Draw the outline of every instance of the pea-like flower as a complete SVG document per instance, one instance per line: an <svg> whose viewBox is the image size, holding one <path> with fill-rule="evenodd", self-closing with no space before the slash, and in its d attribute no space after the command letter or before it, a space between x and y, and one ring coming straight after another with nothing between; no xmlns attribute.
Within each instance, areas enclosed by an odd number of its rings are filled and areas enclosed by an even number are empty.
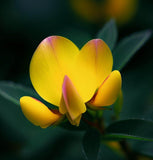
<svg viewBox="0 0 153 160"><path fill-rule="evenodd" d="M79 126L82 114L86 112L86 108L87 104L94 109L100 108L104 106L108 106L113 104L116 100L121 89L121 77L120 72L116 70L112 72L113 60L112 54L107 44L103 40L99 39L95 39L91 40L84 45L80 51L77 46L69 40L63 37L59 36L52 36L43 40L38 47L35 52L32 58L30 65L30 78L34 88L41 97L48 102L60 108L57 111L50 109L45 105L39 101L31 97L25 96L20 98L20 102L22 110L25 116L34 124L44 128L49 126L60 121L63 116L66 115L71 124L74 125Z"/></svg>
<svg viewBox="0 0 153 160"><path fill-rule="evenodd" d="M98 0L100 1L92 0L69 0L73 10L81 17L79 18L83 18L88 21L94 23L101 23L107 21L111 18L114 18L118 24L122 25L127 23L132 19L135 14L137 10L138 2L138 0Z"/></svg>

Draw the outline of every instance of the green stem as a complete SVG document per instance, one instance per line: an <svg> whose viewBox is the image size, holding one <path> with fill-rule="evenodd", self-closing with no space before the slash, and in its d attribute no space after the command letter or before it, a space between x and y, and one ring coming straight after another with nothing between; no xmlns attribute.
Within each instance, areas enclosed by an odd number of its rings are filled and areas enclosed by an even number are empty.
<svg viewBox="0 0 153 160"><path fill-rule="evenodd" d="M104 134L104 126L103 122L99 123L100 122L96 120L95 122L92 122L84 118L83 117L83 121L86 123L90 126L97 129L103 136Z"/></svg>
<svg viewBox="0 0 153 160"><path fill-rule="evenodd" d="M123 140L117 143L121 144L120 145L122 149L122 150L127 158L127 160L138 160L137 154L134 152L132 150L128 144L127 141ZM94 121L96 122L92 122L88 120L83 118L84 122L93 127L94 128L96 128L103 136L105 133L105 129L104 122L102 118L100 118L96 120Z"/></svg>

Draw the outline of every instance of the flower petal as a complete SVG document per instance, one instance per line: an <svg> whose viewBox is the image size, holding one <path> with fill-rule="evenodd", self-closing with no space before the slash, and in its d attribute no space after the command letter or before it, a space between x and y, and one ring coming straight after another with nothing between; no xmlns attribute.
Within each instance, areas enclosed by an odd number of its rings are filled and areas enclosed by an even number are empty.
<svg viewBox="0 0 153 160"><path fill-rule="evenodd" d="M72 42L67 39L63 37L57 36L53 36L47 38L39 45L32 58L30 66L30 77L33 85L38 94L47 101L55 105L59 106L62 92L62 86L63 80L65 75L68 75L75 87L77 91L82 98L85 103L90 100L101 83L110 73L112 69L113 60L112 58L112 54L109 48L105 43L105 42L99 39L95 39L90 41L81 49L80 54L78 49Z"/></svg>
<svg viewBox="0 0 153 160"><path fill-rule="evenodd" d="M83 48L82 48L80 52L77 56L76 64L76 68L77 72L75 72L75 76L76 76L74 80L72 78L72 81L80 95L84 100L86 102L90 100L94 94L97 89L108 75L111 73L112 69L113 61L112 54L109 48L105 42L100 39L94 39L85 44Z"/></svg>
<svg viewBox="0 0 153 160"><path fill-rule="evenodd" d="M59 113L66 114L68 118L68 119L72 119L70 121L72 124L79 125L80 119L81 118L80 115L86 111L86 107L83 100L82 99L78 93L76 89L67 75L66 77L65 75L64 80L62 88L62 95L59 111L61 112Z"/></svg>
<svg viewBox="0 0 153 160"><path fill-rule="evenodd" d="M119 71L116 70L112 72L111 73L105 80L99 88L95 95L94 96L89 103L93 106L108 106L113 104L116 100L121 89L121 82L122 84L121 76Z"/></svg>
<svg viewBox="0 0 153 160"><path fill-rule="evenodd" d="M45 128L51 125L60 120L62 116L59 112L55 110L56 111L51 110L46 106L42 103L36 99L28 96L25 96L20 98L20 103L22 111L26 118L35 125L40 127Z"/></svg>
<svg viewBox="0 0 153 160"><path fill-rule="evenodd" d="M70 116L68 115L70 114L66 114L67 117L69 121L72 125L79 126L82 115L78 116L76 119L72 120Z"/></svg>
<svg viewBox="0 0 153 160"><path fill-rule="evenodd" d="M64 77L67 74L71 74L68 72L72 72L69 70L73 69L73 66L75 57L79 52L78 48L69 40L63 37L57 36L52 36L43 40L38 47L35 52L32 58L30 65L30 77L33 85L35 89L42 98L51 103L55 105L59 106L62 92L62 85Z"/></svg>

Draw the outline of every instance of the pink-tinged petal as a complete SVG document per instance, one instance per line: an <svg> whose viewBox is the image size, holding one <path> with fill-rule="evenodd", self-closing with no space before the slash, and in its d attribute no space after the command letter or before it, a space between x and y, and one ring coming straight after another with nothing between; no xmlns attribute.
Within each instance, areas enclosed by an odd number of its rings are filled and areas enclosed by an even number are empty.
<svg viewBox="0 0 153 160"><path fill-rule="evenodd" d="M59 109L60 113L65 114L66 114L71 123L71 124L76 125L78 126L80 122L81 117L80 116L86 111L86 107L83 100L80 96L75 87L72 83L68 76L65 76L64 79L62 89L62 96L60 105Z"/></svg>
<svg viewBox="0 0 153 160"><path fill-rule="evenodd" d="M62 85L64 77L67 74L71 74L73 68L75 56L79 53L79 49L69 40L63 37L59 36L52 36L43 40L38 47L35 52L31 60L30 67L30 77L33 85L35 89L42 98L51 103L57 106L61 105L60 104L60 100L62 92Z"/></svg>
<svg viewBox="0 0 153 160"><path fill-rule="evenodd" d="M113 61L112 54L109 48L105 42L103 40L99 39L94 39L86 43L80 51L81 52L77 55L76 62L76 68L74 72L74 77L76 78L70 78L75 86L80 95L84 100L86 102L90 100L94 94L97 89L108 75L111 73L112 69Z"/></svg>
<svg viewBox="0 0 153 160"><path fill-rule="evenodd" d="M113 104L116 100L120 92L121 88L122 81L120 72L116 70L112 72L111 73L108 77L107 77L99 88L98 90L95 94L93 98L89 101L89 104L93 106L108 106Z"/></svg>
<svg viewBox="0 0 153 160"><path fill-rule="evenodd" d="M22 111L26 118L32 123L37 126L39 126L43 128L45 128L49 126L58 122L62 117L62 115L57 111L59 110L51 110L45 105L36 99L28 96L25 96L20 98L20 103Z"/></svg>

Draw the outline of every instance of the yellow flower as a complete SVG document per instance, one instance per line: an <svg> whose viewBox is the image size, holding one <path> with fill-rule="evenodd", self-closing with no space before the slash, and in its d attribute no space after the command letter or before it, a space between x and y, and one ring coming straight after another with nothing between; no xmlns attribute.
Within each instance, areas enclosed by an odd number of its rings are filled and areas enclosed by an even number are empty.
<svg viewBox="0 0 153 160"><path fill-rule="evenodd" d="M95 109L102 106L106 106L110 105L114 103L121 89L121 76L119 71L112 71L113 61L112 54L109 48L103 40L99 39L94 39L86 43L80 51L76 45L69 40L63 37L59 36L52 36L43 40L38 47L35 52L32 58L30 65L30 75L31 81L35 89L40 96L45 100L50 103L59 107L59 112L55 113L50 110L39 101L39 105L37 100L36 100L25 97L20 99L22 110L26 117L33 123L41 126L46 127L57 121L61 119L62 115L66 115L71 124L77 126L79 125L82 114L86 111L86 107L85 103L89 103L93 109L95 105Z"/></svg>
<svg viewBox="0 0 153 160"><path fill-rule="evenodd" d="M124 24L131 20L134 15L136 12L138 4L138 0L107 0L107 2L104 7L106 19L115 18L118 23L120 24Z"/></svg>
<svg viewBox="0 0 153 160"><path fill-rule="evenodd" d="M114 18L117 22L119 24L124 24L131 20L134 15L136 12L138 4L138 0L103 0L99 1L91 0L70 0L70 3L74 11L82 18L83 18L88 21L94 23L100 23L109 20L110 18Z"/></svg>

